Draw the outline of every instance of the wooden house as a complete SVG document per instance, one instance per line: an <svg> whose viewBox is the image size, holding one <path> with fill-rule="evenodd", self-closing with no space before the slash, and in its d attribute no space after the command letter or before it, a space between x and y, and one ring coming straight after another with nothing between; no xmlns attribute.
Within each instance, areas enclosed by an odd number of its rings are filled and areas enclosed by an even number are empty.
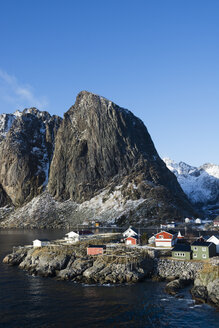
<svg viewBox="0 0 219 328"><path fill-rule="evenodd" d="M125 244L128 245L136 245L137 243L137 237L128 237L126 238L125 239Z"/></svg>
<svg viewBox="0 0 219 328"><path fill-rule="evenodd" d="M155 246L158 247L171 247L175 245L177 241L177 233L173 231L162 231L158 233L157 233L155 237Z"/></svg>
<svg viewBox="0 0 219 328"><path fill-rule="evenodd" d="M37 239L33 241L33 247L39 247L48 246L50 242L48 239Z"/></svg>
<svg viewBox="0 0 219 328"><path fill-rule="evenodd" d="M201 260L207 259L216 255L216 246L215 244L211 242L199 241L194 241L191 245L192 254L192 258L194 259Z"/></svg>
<svg viewBox="0 0 219 328"><path fill-rule="evenodd" d="M87 255L102 255L106 249L106 245L89 245L87 248Z"/></svg>
<svg viewBox="0 0 219 328"><path fill-rule="evenodd" d="M191 246L186 244L177 244L172 250L172 257L178 259L190 260L192 256Z"/></svg>

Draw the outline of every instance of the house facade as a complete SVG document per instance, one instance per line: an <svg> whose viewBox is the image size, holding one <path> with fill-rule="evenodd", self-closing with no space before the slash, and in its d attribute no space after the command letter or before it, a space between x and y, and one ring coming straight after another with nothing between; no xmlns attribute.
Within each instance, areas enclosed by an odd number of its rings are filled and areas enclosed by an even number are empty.
<svg viewBox="0 0 219 328"><path fill-rule="evenodd" d="M172 250L172 257L178 259L186 260L190 260L192 257L192 255L191 246L186 244L179 244L175 246Z"/></svg>
<svg viewBox="0 0 219 328"><path fill-rule="evenodd" d="M204 260L214 256L216 255L216 245L211 242L204 242L196 241L191 244L192 255L192 259L200 260Z"/></svg>
<svg viewBox="0 0 219 328"><path fill-rule="evenodd" d="M87 255L102 255L106 249L106 245L89 245L87 248Z"/></svg>
<svg viewBox="0 0 219 328"><path fill-rule="evenodd" d="M160 231L162 232L157 233L155 237L155 246L158 247L171 247L175 245L177 241L177 235L176 233L171 231L172 232Z"/></svg>
<svg viewBox="0 0 219 328"><path fill-rule="evenodd" d="M127 237L125 240L125 244L128 245L136 245L137 243L137 238L135 237Z"/></svg>
<svg viewBox="0 0 219 328"><path fill-rule="evenodd" d="M50 242L48 239L37 239L33 241L33 247L39 247L48 246Z"/></svg>

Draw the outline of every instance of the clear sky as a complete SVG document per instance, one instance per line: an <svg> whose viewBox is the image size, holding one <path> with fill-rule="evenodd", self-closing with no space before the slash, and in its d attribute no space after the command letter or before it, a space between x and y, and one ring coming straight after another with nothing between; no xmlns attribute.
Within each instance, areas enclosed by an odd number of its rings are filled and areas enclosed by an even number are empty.
<svg viewBox="0 0 219 328"><path fill-rule="evenodd" d="M219 154L218 150L219 134L219 0L213 0L66 0L0 0L0 113L7 113L27 107L34 106L62 116L75 101L77 93L83 89L101 95L130 110L144 121L161 157L167 156L177 161L181 160L197 166L207 162L219 164Z"/></svg>

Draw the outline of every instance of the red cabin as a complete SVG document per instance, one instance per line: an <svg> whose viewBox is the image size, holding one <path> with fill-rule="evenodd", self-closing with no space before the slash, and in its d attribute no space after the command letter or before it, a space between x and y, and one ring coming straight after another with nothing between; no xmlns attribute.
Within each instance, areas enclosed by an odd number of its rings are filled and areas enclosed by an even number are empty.
<svg viewBox="0 0 219 328"><path fill-rule="evenodd" d="M125 240L125 244L128 245L136 245L137 243L137 239L134 237L127 237Z"/></svg>
<svg viewBox="0 0 219 328"><path fill-rule="evenodd" d="M87 255L102 255L105 249L106 249L106 245L91 245L87 247Z"/></svg>

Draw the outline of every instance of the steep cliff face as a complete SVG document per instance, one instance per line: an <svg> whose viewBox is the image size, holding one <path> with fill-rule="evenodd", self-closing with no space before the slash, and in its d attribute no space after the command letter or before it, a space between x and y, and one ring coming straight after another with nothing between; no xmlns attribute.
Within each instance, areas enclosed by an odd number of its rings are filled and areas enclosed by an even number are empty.
<svg viewBox="0 0 219 328"><path fill-rule="evenodd" d="M48 190L58 200L70 199L79 203L89 200L105 188L110 187L109 193L119 189L123 201L141 199L147 200L141 209L144 215L158 216L162 212L166 215L171 214L177 216L182 215L183 211L192 212L192 208L175 177L167 168L158 155L150 136L142 121L136 117L128 110L121 108L105 98L83 91L78 96L75 103L65 115L56 137L56 144L53 159L51 164ZM107 194L104 199L107 201Z"/></svg>
<svg viewBox="0 0 219 328"><path fill-rule="evenodd" d="M0 195L1 206L11 202L15 205L20 205L30 200L42 191L47 184L48 178L49 168L52 158L56 133L61 121L59 117L51 116L46 112L41 112L34 108L26 109L22 112L16 112L13 114L6 114L0 115Z"/></svg>

